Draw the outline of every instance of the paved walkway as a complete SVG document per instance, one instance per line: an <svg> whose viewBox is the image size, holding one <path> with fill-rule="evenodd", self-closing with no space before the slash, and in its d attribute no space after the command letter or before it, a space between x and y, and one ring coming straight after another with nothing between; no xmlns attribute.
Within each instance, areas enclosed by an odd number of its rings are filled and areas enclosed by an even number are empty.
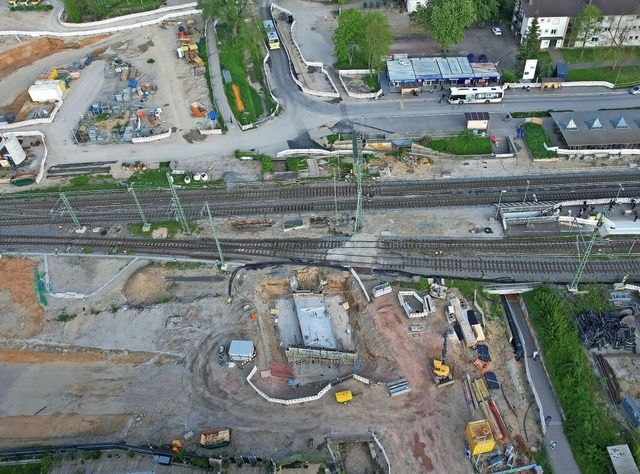
<svg viewBox="0 0 640 474"><path fill-rule="evenodd" d="M533 334L528 325L515 295L507 295L507 301L521 334L526 358L525 363L527 365L530 376L530 380L533 384L532 389L537 395L540 411L540 421L543 426L545 417L551 416L551 421L544 435L544 441L554 473L577 474L581 472L574 458L568 441L564 433L561 413L551 386L543 367L541 358L533 359L532 355L536 348L534 341L535 334ZM549 448L550 441L555 441L556 445L554 449Z"/></svg>

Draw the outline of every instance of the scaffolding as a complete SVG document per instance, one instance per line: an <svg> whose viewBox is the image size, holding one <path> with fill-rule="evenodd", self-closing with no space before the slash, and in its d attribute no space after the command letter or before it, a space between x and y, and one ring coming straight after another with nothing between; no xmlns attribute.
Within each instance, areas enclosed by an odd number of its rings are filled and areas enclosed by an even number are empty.
<svg viewBox="0 0 640 474"><path fill-rule="evenodd" d="M324 364L329 365L338 364L355 365L357 360L357 353L353 352L344 352L331 350L315 349L295 347L288 347L285 352L288 362L301 364L312 363Z"/></svg>

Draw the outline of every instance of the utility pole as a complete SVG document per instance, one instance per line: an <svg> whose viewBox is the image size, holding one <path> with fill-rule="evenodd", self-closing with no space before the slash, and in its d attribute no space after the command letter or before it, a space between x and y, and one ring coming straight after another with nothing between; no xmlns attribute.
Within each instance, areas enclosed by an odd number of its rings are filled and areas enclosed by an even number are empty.
<svg viewBox="0 0 640 474"><path fill-rule="evenodd" d="M150 231L151 226L149 222L147 221L142 208L140 204L134 189L133 184L129 184L128 190L132 195L136 204L138 210L140 214L143 223L142 232L146 232Z"/></svg>
<svg viewBox="0 0 640 474"><path fill-rule="evenodd" d="M604 220L607 212L603 211L587 245L587 247L580 260L578 268L571 283L568 285L568 290L572 292L578 292L578 285L582 276L591 254L593 246L596 240L600 234L600 228L604 222Z"/></svg>
<svg viewBox="0 0 640 474"><path fill-rule="evenodd" d="M65 193L61 191L60 196L66 208L69 213L74 224L76 229L76 233L84 233L86 230L86 226L82 226L77 217Z"/></svg>
<svg viewBox="0 0 640 474"><path fill-rule="evenodd" d="M210 209L208 202L205 201L204 206L207 212L207 213L213 234L216 244L219 256L221 267L224 271L226 263L225 263L221 246L214 224Z"/></svg>
<svg viewBox="0 0 640 474"><path fill-rule="evenodd" d="M167 171L166 174L169 185L172 195L172 201L175 206L176 210L177 217L183 231L188 234L190 231L189 225L187 221L176 190L173 184L173 179L169 171Z"/></svg>
<svg viewBox="0 0 640 474"><path fill-rule="evenodd" d="M361 154L358 149L357 136L355 130L352 134L353 159L354 163L353 169L356 176L357 188L357 200L355 221L354 230L354 234L359 232L363 228L364 224L362 202L362 163Z"/></svg>

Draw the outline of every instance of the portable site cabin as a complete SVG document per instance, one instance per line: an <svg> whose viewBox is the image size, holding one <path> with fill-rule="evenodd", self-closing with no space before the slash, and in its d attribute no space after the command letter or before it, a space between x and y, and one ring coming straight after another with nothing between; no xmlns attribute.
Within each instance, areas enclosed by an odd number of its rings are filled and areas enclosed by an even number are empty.
<svg viewBox="0 0 640 474"><path fill-rule="evenodd" d="M252 341L238 340L232 340L230 344L228 353L229 357L232 361L241 363L250 361L254 359L256 354L254 345Z"/></svg>
<svg viewBox="0 0 640 474"><path fill-rule="evenodd" d="M493 436L489 422L486 420L481 420L477 421L474 421L467 423L465 433L472 456L474 456L492 451L495 446L495 440Z"/></svg>

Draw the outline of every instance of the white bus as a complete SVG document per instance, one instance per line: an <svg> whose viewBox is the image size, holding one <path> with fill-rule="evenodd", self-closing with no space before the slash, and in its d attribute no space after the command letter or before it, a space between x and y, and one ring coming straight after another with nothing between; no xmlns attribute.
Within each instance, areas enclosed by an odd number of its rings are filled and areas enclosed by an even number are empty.
<svg viewBox="0 0 640 474"><path fill-rule="evenodd" d="M502 101L504 93L503 89L497 85L492 87L464 87L460 88L454 87L451 88L448 96L448 102L452 104L479 103L483 103L487 104L492 103L498 103Z"/></svg>
<svg viewBox="0 0 640 474"><path fill-rule="evenodd" d="M272 21L270 20L264 20L263 24L266 31L268 43L270 49L280 49L280 44L276 29Z"/></svg>

